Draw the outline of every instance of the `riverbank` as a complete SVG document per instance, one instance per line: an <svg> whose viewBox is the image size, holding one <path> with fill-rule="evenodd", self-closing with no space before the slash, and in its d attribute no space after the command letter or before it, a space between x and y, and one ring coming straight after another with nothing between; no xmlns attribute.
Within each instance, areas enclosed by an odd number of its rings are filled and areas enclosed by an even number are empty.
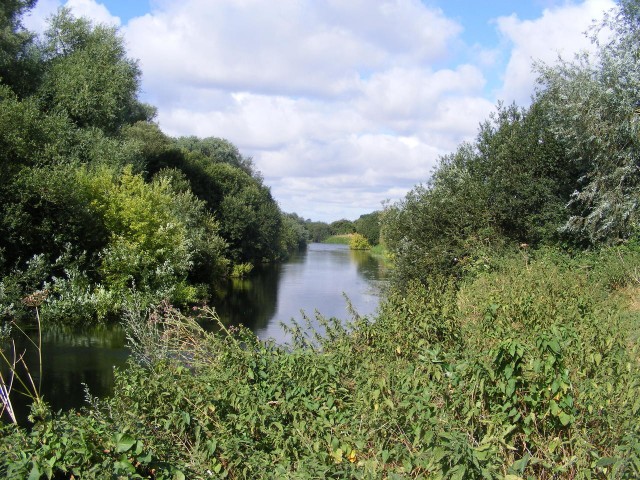
<svg viewBox="0 0 640 480"><path fill-rule="evenodd" d="M237 328L222 335L209 335L171 308L156 312L152 319L164 321L165 335L148 335L138 346L138 361L117 374L115 398L96 403L82 413L37 421L31 433L5 426L0 449L4 471L24 479L34 468L85 475L92 471L157 478L190 478L225 476L231 478L383 478L392 476L438 478L567 478L588 472L597 477L632 478L639 473L640 428L636 422L640 406L640 361L637 334L640 323L637 249L625 247L571 257L553 250L511 254L491 259L488 270L465 278L456 285L445 280L426 286L414 283L389 295L374 323L354 315L351 326L320 318L319 338L295 326L291 327L293 342L288 348L261 342L247 330ZM142 318L139 325L156 328Z"/></svg>

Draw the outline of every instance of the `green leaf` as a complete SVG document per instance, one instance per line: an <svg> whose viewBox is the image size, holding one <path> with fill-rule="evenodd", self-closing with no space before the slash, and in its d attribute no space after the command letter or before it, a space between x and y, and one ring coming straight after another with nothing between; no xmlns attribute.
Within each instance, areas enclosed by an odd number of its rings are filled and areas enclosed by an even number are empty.
<svg viewBox="0 0 640 480"><path fill-rule="evenodd" d="M514 462L509 469L509 472L512 473L522 474L526 468L528 464L530 459L530 455L529 454L525 454L522 458Z"/></svg>
<svg viewBox="0 0 640 480"><path fill-rule="evenodd" d="M561 412L559 415L559 419L563 426L566 426L572 422L573 418L572 416L562 411Z"/></svg>
<svg viewBox="0 0 640 480"><path fill-rule="evenodd" d="M39 480L41 476L41 473L36 463L35 462L29 474L28 479L29 480Z"/></svg>
<svg viewBox="0 0 640 480"><path fill-rule="evenodd" d="M618 461L617 460L616 458L608 457L603 457L598 460L596 464L597 467L606 467L610 465L614 464Z"/></svg>
<svg viewBox="0 0 640 480"><path fill-rule="evenodd" d="M172 480L185 480L186 478L184 474L179 470L176 470L173 475Z"/></svg>
<svg viewBox="0 0 640 480"><path fill-rule="evenodd" d="M116 453L120 453L129 451L136 442L134 438L127 434L116 434Z"/></svg>
<svg viewBox="0 0 640 480"><path fill-rule="evenodd" d="M467 468L462 465L457 465L450 471L451 475L451 477L450 475L451 480L463 480L465 477L466 469Z"/></svg>
<svg viewBox="0 0 640 480"><path fill-rule="evenodd" d="M559 343L557 339L552 339L554 340L549 341L548 346L553 352L557 354L560 353L560 347Z"/></svg>
<svg viewBox="0 0 640 480"><path fill-rule="evenodd" d="M388 460L390 456L390 452L387 450L383 450L381 453L383 463L386 463Z"/></svg>

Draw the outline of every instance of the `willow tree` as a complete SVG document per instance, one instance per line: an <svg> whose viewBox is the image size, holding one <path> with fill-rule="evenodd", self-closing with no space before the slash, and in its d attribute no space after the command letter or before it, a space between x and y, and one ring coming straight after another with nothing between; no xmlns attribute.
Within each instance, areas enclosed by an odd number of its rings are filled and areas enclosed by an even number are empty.
<svg viewBox="0 0 640 480"><path fill-rule="evenodd" d="M124 41L115 28L102 25L94 25L86 19L73 17L68 9L62 9L51 21L50 26L45 35L44 50L45 60L45 71L40 93L44 108L49 111L64 113L80 128L92 127L101 129L106 133L116 133L123 125L146 119L154 111L137 100L140 72L137 62L127 57Z"/></svg>
<svg viewBox="0 0 640 480"><path fill-rule="evenodd" d="M550 129L564 146L571 162L584 172L569 203L570 217L562 229L576 239L592 243L601 242L614 242L628 237L637 231L640 193L640 49L640 0L622 0L617 8L610 12L602 23L591 32L597 53L591 55L584 53L570 61L562 60L554 66L538 65L540 88L539 93L546 103Z"/></svg>

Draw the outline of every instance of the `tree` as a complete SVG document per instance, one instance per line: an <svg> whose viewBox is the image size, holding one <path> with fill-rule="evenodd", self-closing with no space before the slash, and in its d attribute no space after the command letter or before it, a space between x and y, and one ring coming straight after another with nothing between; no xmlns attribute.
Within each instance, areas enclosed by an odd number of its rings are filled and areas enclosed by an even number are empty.
<svg viewBox="0 0 640 480"><path fill-rule="evenodd" d="M637 229L640 191L640 115L637 107L640 96L640 3L636 0L622 0L617 8L609 14L592 36L597 48L595 56L583 54L570 61L564 60L555 66L538 65L540 87L539 94L546 101L549 127L564 147L573 164L585 172L572 197L570 205L571 218L565 224L564 231L579 241L595 242L614 242L628 237ZM606 43L599 42L597 34L603 29L609 29L613 32Z"/></svg>
<svg viewBox="0 0 640 480"><path fill-rule="evenodd" d="M361 215L354 223L356 233L363 235L370 245L377 245L380 241L380 212L376 211L368 214Z"/></svg>
<svg viewBox="0 0 640 480"><path fill-rule="evenodd" d="M350 234L355 232L355 227L353 222L349 220L345 219L341 219L333 222L329 225L331 235L341 235Z"/></svg>
<svg viewBox="0 0 640 480"><path fill-rule="evenodd" d="M288 253L300 250L305 248L309 239L309 233L306 227L304 220L295 213L284 213L282 216L282 226L281 239L282 251Z"/></svg>
<svg viewBox="0 0 640 480"><path fill-rule="evenodd" d="M87 19L75 19L68 9L63 9L52 19L50 27L46 32L44 49L46 61L43 83L39 92L45 110L64 113L79 127L96 127L110 134L116 133L124 124L142 120L148 120L147 116L154 112L137 101L140 72L136 62L127 57L123 39L114 28L101 25L93 26Z"/></svg>
<svg viewBox="0 0 640 480"><path fill-rule="evenodd" d="M203 143L188 136L189 142L177 140L176 145L182 145L182 154L165 156L164 161L183 172L188 180L195 195L206 202L207 209L220 221L220 233L229 245L228 253L233 261L242 263L272 261L282 258L285 254L282 248L281 238L282 230L282 214L269 189L264 184L259 175L250 172L249 164L231 143L218 139L207 139ZM193 151L186 149L189 144Z"/></svg>
<svg viewBox="0 0 640 480"><path fill-rule="evenodd" d="M428 284L437 275L457 274L474 262L479 251L500 241L501 237L497 235L493 225L491 213L486 208L486 185L482 182L477 182L471 175L470 165L477 161L478 153L472 144L465 143L460 146L455 153L441 157L439 165L428 184L415 187L402 201L390 206L382 214L382 234L389 249L394 255L398 282L401 286L414 278Z"/></svg>
<svg viewBox="0 0 640 480"><path fill-rule="evenodd" d="M351 237L349 242L349 246L351 250L370 250L371 246L367 239L362 235L358 233L354 233Z"/></svg>
<svg viewBox="0 0 640 480"><path fill-rule="evenodd" d="M306 220L306 227L309 232L309 240L312 242L322 242L331 235L329 224L322 222L314 222L310 220Z"/></svg>
<svg viewBox="0 0 640 480"><path fill-rule="evenodd" d="M499 104L495 113L481 125L475 145L478 154L468 165L470 181L476 182L483 193L476 201L482 202L490 217L494 229L506 238L534 245L543 242L552 242L557 239L559 227L566 221L567 215L565 207L582 173L575 165L568 161L562 147L548 128L545 114L547 107L543 100L536 100L528 109L518 108L515 104L507 107Z"/></svg>
<svg viewBox="0 0 640 480"><path fill-rule="evenodd" d="M227 140L215 137L209 137L201 139L194 136L180 137L175 140L175 144L180 148L185 150L193 154L196 154L214 163L226 163L241 169L250 175L256 176L251 158L242 156L237 147Z"/></svg>
<svg viewBox="0 0 640 480"><path fill-rule="evenodd" d="M4 0L0 9L0 82L10 86L15 93L22 97L33 91L37 83L40 59L34 43L35 36L23 28L21 22L21 17L35 5L36 0Z"/></svg>

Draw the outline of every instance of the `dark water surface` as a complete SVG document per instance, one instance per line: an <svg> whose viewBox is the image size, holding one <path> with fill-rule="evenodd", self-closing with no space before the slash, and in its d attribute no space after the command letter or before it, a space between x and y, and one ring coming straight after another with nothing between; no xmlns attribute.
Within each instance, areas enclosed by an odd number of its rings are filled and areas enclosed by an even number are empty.
<svg viewBox="0 0 640 480"><path fill-rule="evenodd" d="M302 311L313 319L316 311L326 317L334 317L350 320L345 294L359 315L375 314L379 300L379 292L385 280L385 267L367 252L351 251L344 245L310 244L307 249L280 265L265 267L254 271L250 279L234 281L219 290L211 302L224 322L230 324L243 324L251 329L262 339L272 338L281 343L288 341L279 323L290 324L292 319L302 321ZM55 411L85 406L85 383L93 396L101 397L112 394L114 381L113 368L124 366L128 355L124 332L118 325L81 331L58 328L43 330L43 361L42 394ZM18 352L27 351L26 360L37 382L38 362L36 350L20 335L14 335ZM13 403L20 418L26 418L27 410L25 403L16 398ZM29 332L34 338L38 332Z"/></svg>

